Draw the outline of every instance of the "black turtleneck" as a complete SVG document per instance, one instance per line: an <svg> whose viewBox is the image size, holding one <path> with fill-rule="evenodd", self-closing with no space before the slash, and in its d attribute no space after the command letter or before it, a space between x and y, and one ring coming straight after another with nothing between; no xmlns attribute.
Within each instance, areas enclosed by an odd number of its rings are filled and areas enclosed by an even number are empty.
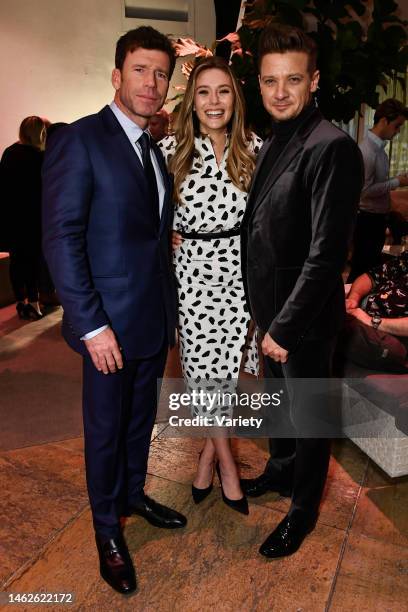
<svg viewBox="0 0 408 612"><path fill-rule="evenodd" d="M271 144L258 173L253 190L253 198L256 199L273 167L286 145L301 125L315 109L313 101L301 110L302 111L294 118L279 122L277 121L272 121L272 134L266 142L265 145L272 140Z"/></svg>

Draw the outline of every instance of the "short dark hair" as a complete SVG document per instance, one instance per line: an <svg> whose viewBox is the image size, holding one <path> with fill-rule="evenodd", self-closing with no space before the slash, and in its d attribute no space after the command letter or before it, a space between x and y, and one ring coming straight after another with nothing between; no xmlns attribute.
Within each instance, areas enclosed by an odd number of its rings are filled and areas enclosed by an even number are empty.
<svg viewBox="0 0 408 612"><path fill-rule="evenodd" d="M317 52L317 46L313 39L299 28L281 24L270 24L262 33L260 37L258 49L258 67L260 68L263 57L268 54L273 53L302 52L308 55L308 67L310 74L316 70Z"/></svg>
<svg viewBox="0 0 408 612"><path fill-rule="evenodd" d="M132 52L139 48L162 51L168 55L170 62L169 78L171 78L174 70L176 59L175 50L169 38L155 29L149 26L143 26L129 31L125 34L117 41L115 57L115 67L121 71L128 52Z"/></svg>
<svg viewBox="0 0 408 612"><path fill-rule="evenodd" d="M385 118L388 123L398 118L396 117L402 116L406 119L408 119L408 108L401 102L393 98L388 98L380 104L377 108L375 112L374 119L374 125L378 123L381 118Z"/></svg>

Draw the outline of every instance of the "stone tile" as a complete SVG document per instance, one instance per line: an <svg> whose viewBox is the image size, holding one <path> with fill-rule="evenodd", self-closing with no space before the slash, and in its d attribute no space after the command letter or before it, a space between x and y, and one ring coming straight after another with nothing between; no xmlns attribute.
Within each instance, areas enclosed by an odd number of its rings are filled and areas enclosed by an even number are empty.
<svg viewBox="0 0 408 612"><path fill-rule="evenodd" d="M131 597L125 598L113 592L98 576L97 561L93 538L90 514L85 512L76 520L22 577L9 586L8 591L31 591L45 589L49 592L74 591L76 596L75 608L82 610L133 610L150 612L219 610L223 611L250 610L264 611L301 609L305 611L323 612L329 595L342 543L342 532L322 525L306 539L302 548L297 554L283 560L269 561L260 556L257 550L264 537L275 527L280 515L266 508L254 506L248 517L242 517L225 506L215 490L201 506L193 506L190 496L189 487L158 478L150 478L147 487L149 494L187 514L189 519L187 529L170 531L156 529L137 517L132 517L126 526L125 534L137 570L139 591Z"/></svg>
<svg viewBox="0 0 408 612"><path fill-rule="evenodd" d="M336 440L333 444L331 461L330 462L328 476L321 507L320 521L327 525L341 529L347 529L350 523L354 509L367 467L368 459L354 444L347 440Z"/></svg>
<svg viewBox="0 0 408 612"><path fill-rule="evenodd" d="M0 556L2 560L0 568L0 582L4 581L39 552L41 548L63 528L87 503L83 466L82 452L73 449L65 449L59 444L49 444L41 446L5 452L0 455L0 486L2 493L2 520L0 528Z"/></svg>
<svg viewBox="0 0 408 612"><path fill-rule="evenodd" d="M332 446L332 457L341 465L343 469L354 483L358 485L362 484L366 475L368 465L370 461L365 453L351 441L347 439L338 439L333 441Z"/></svg>
<svg viewBox="0 0 408 612"><path fill-rule="evenodd" d="M391 479L387 476L380 474L376 467L371 466L367 480L372 486L362 489L352 527L352 531L361 534L389 543L408 547L408 477ZM394 479L395 484L388 483Z"/></svg>
<svg viewBox="0 0 408 612"><path fill-rule="evenodd" d="M166 364L164 376L168 378L181 378L182 376L181 368L178 349L177 346L169 351Z"/></svg>
<svg viewBox="0 0 408 612"><path fill-rule="evenodd" d="M374 462L370 460L366 476L364 482L364 486L369 488L385 486L402 485L408 486L408 476L405 476L393 478L389 476L378 466Z"/></svg>
<svg viewBox="0 0 408 612"><path fill-rule="evenodd" d="M191 483L198 457L198 453L202 446L202 440L195 438L167 438L160 435L153 440L150 449L148 468L148 473L175 481L184 484Z"/></svg>
<svg viewBox="0 0 408 612"><path fill-rule="evenodd" d="M165 432L156 437L151 445L148 469L149 473L185 484L190 484L194 476L199 454L204 442L203 438L172 438L166 437ZM242 477L254 476L263 471L268 454L266 450L266 441L262 439L255 440L241 439L232 440L234 454Z"/></svg>
<svg viewBox="0 0 408 612"><path fill-rule="evenodd" d="M330 612L343 612L347 610L357 610L361 612L399 612L407 609L408 595L408 548L397 546L393 544L371 539L357 533L352 533L349 538L340 569L333 597L330 608Z"/></svg>
<svg viewBox="0 0 408 612"><path fill-rule="evenodd" d="M328 477L322 503L319 522L329 526L345 530L349 525L354 507L367 466L368 458L353 444L347 440L336 440L333 445L332 457L330 463ZM264 496L250 499L251 504L261 505L285 513L289 510L290 498L284 498L273 492L269 492ZM258 457L257 462L258 468L249 472L248 477L255 476L262 471L268 456L266 441L262 441L261 447L258 451ZM252 456L254 462L255 450Z"/></svg>
<svg viewBox="0 0 408 612"><path fill-rule="evenodd" d="M151 439L151 441L152 441L164 432L164 431L168 426L168 424L166 423L156 423L153 428Z"/></svg>
<svg viewBox="0 0 408 612"><path fill-rule="evenodd" d="M84 448L84 440L82 436L80 437L72 438L67 440L63 440L58 442L53 443L52 446L66 450L69 450L76 453L81 453L83 456Z"/></svg>
<svg viewBox="0 0 408 612"><path fill-rule="evenodd" d="M348 439L334 442L333 455L330 463L328 479L323 500L319 521L326 525L345 530L350 523L354 507L367 466L368 458L353 444ZM182 483L190 484L194 477L195 469L198 459L198 453L202 446L204 440L197 438L170 438L160 435L154 441L151 448L148 471L153 474ZM267 440L263 439L250 440L241 438L232 440L234 453L242 477L255 477L263 471L268 457ZM264 506L282 513L286 513L290 505L290 499L281 497L276 492L269 492L263 496L249 500L252 505Z"/></svg>

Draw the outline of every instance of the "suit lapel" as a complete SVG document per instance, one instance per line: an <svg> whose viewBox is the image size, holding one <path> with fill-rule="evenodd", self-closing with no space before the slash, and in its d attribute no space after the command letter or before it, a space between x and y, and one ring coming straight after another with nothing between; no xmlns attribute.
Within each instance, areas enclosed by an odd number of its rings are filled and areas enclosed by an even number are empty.
<svg viewBox="0 0 408 612"><path fill-rule="evenodd" d="M243 221L243 224L250 215L254 206L254 188L256 180L265 157L268 152L273 141L273 137L266 140L259 153L256 161L256 165L254 173L252 178L251 185L248 195L247 204Z"/></svg>
<svg viewBox="0 0 408 612"><path fill-rule="evenodd" d="M304 121L283 149L273 166L264 184L258 194L256 201L250 202L249 215L253 215L255 211L261 204L270 192L276 182L292 161L298 154L302 150L305 140L322 119L320 112L316 109L313 109L312 112L305 117ZM262 157L257 165L256 171L252 185L252 188L255 184L255 180L265 156L273 142L272 138Z"/></svg>
<svg viewBox="0 0 408 612"><path fill-rule="evenodd" d="M261 189L257 198L252 207L252 215L271 190L275 183L301 149L304 142L295 135L287 144L280 154L278 158L273 165L270 172Z"/></svg>
<svg viewBox="0 0 408 612"><path fill-rule="evenodd" d="M107 104L99 113L106 128L113 136L122 150L123 154L130 164L135 173L140 179L139 184L141 189L147 196L147 183L143 166L128 137L112 111ZM165 190L162 213L160 220L160 232L163 230L168 216L167 213L172 194L172 186L160 148L152 141L152 147L160 168L161 173Z"/></svg>
<svg viewBox="0 0 408 612"><path fill-rule="evenodd" d="M142 188L145 192L147 187L144 172L143 166L130 141L114 114L107 104L99 113L106 128L112 135L115 139L115 141L121 149L124 157L129 163L133 169L141 179Z"/></svg>

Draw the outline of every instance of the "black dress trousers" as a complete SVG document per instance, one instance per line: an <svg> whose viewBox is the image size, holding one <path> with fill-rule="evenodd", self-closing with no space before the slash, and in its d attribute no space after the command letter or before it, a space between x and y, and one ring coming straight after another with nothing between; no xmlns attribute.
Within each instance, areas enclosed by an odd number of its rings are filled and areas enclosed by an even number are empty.
<svg viewBox="0 0 408 612"><path fill-rule="evenodd" d="M265 468L265 473L292 491L292 503L289 513L300 510L312 520L316 518L326 481L330 455L330 439L313 436L313 423L310 430L310 438L308 431L309 421L316 413L321 415L325 409L323 397L318 406L310 406L317 399L311 392L312 387L306 381L302 385L302 380L311 378L320 379L320 389L324 388L325 381L330 379L332 356L335 344L335 339L320 341L303 341L297 350L290 354L287 363L280 365L267 356L264 360L264 378L284 377L288 396L290 400L281 412L279 430L291 432L290 437L276 437L269 440L270 457Z"/></svg>

